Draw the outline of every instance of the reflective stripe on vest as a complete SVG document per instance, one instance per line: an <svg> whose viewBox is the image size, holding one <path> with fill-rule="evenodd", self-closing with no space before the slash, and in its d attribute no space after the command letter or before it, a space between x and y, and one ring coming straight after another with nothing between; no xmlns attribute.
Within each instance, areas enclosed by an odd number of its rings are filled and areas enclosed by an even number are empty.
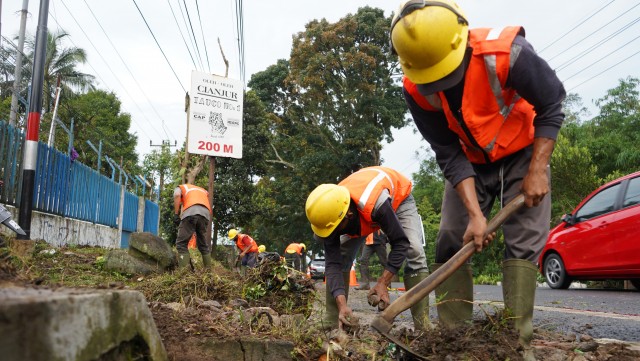
<svg viewBox="0 0 640 361"><path fill-rule="evenodd" d="M509 72L520 54L521 46L513 44L513 40L522 31L521 27L508 27L502 30L492 29L472 29L470 36L470 44L474 50L465 78L465 87L462 101L463 124L450 110L443 92L423 97L412 82L405 78L404 83L405 88L419 106L428 111L443 111L449 123L449 128L458 134L467 157L474 163L483 163L496 160L513 153L529 145L533 140L533 120L535 113L532 106L523 99L513 90L504 87ZM487 97L483 95L489 90L492 96ZM518 110L514 116L514 109ZM474 145L479 144L481 149Z"/></svg>
<svg viewBox="0 0 640 361"><path fill-rule="evenodd" d="M208 195L208 191L200 187L190 184L184 184L179 186L181 190L183 207L182 208L183 211L194 205L201 205L207 208L211 214L212 209L209 203Z"/></svg>
<svg viewBox="0 0 640 361"><path fill-rule="evenodd" d="M349 189L351 198L357 206L360 217L361 235L366 235L374 231L379 228L371 219L371 214L379 197L385 189L389 192L393 209L396 210L401 203L411 194L412 184L410 180L393 169L378 166L364 168L352 174L338 184Z"/></svg>

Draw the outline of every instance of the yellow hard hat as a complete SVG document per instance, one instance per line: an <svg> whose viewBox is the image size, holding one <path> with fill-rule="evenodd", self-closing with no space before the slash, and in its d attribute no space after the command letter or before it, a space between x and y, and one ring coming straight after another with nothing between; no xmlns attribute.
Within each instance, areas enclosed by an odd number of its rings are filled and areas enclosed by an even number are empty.
<svg viewBox="0 0 640 361"><path fill-rule="evenodd" d="M464 71L461 66L464 58L468 37L468 22L459 6L452 0L429 1L421 0L411 0L401 4L392 21L390 33L392 51L397 54L405 76L415 84L422 84L435 82L451 75L457 76L448 83L457 81L450 85L455 85L462 77ZM458 74L452 74L456 69Z"/></svg>
<svg viewBox="0 0 640 361"><path fill-rule="evenodd" d="M311 228L315 234L321 237L328 237L339 224L347 213L350 201L350 195L349 191L346 187L333 184L321 184L312 191L309 195L306 202L305 209L306 215L311 224Z"/></svg>
<svg viewBox="0 0 640 361"><path fill-rule="evenodd" d="M303 251L306 251L306 245L304 243L300 243L298 244L302 247Z"/></svg>
<svg viewBox="0 0 640 361"><path fill-rule="evenodd" d="M259 245L258 250L259 253L265 252L266 250L266 246L264 245Z"/></svg>
<svg viewBox="0 0 640 361"><path fill-rule="evenodd" d="M228 238L230 239L234 239L237 235L238 233L237 229L230 229L228 232Z"/></svg>

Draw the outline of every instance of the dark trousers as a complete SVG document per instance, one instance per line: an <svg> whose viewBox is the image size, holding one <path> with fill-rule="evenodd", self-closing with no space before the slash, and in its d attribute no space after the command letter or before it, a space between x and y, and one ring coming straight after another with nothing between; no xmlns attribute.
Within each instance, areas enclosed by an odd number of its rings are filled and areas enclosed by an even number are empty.
<svg viewBox="0 0 640 361"><path fill-rule="evenodd" d="M247 252L243 257L241 261L241 265L246 267L253 268L257 266L257 252Z"/></svg>
<svg viewBox="0 0 640 361"><path fill-rule="evenodd" d="M301 266L301 257L299 254L295 253L285 253L285 261L288 266L296 270L301 271L302 271Z"/></svg>
<svg viewBox="0 0 640 361"><path fill-rule="evenodd" d="M179 253L188 253L188 243L193 233L196 233L196 239L197 247L201 254L210 254L210 247L205 237L208 219L200 215L193 215L183 218L179 224L176 242L176 248Z"/></svg>

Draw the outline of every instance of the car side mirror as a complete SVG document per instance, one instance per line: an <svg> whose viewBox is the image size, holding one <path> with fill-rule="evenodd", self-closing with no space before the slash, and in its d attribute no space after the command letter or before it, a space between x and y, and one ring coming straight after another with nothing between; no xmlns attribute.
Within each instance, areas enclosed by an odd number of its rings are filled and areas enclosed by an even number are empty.
<svg viewBox="0 0 640 361"><path fill-rule="evenodd" d="M561 218L561 220L569 225L573 225L575 222L574 223L574 218L572 214L564 214Z"/></svg>

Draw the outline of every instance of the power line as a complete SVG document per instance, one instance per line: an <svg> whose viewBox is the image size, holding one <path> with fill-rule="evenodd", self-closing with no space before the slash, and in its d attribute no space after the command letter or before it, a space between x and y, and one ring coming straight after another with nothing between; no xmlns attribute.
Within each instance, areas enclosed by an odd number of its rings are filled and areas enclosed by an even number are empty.
<svg viewBox="0 0 640 361"><path fill-rule="evenodd" d="M186 93L186 90L176 73L159 43L156 38L141 10L136 2L136 0L132 0L142 18L144 22L151 34L158 47L165 59L168 65L172 71L175 77L179 83L185 93Z"/></svg>
<svg viewBox="0 0 640 361"><path fill-rule="evenodd" d="M135 100L128 92L123 84L105 59L90 38L79 24L76 19L67 7L67 10L72 18L76 24L87 38L89 42L93 47L96 51L114 77L122 87L126 94L131 98L133 102L144 115L144 114ZM50 14L54 20L62 30L63 28L54 15ZM99 74L87 60L88 65L99 75L97 76L106 84ZM152 138L145 132L143 128L139 126L142 132L150 139ZM77 47L71 39L68 40L76 47ZM152 124L145 116L145 117L151 126ZM155 127L151 127L156 131ZM161 137L160 133L157 134Z"/></svg>
<svg viewBox="0 0 640 361"><path fill-rule="evenodd" d="M580 26L611 4L616 0L611 0L610 2L606 4L602 7L594 12L594 13L583 20L561 36L538 52L539 53L541 53L553 45Z"/></svg>
<svg viewBox="0 0 640 361"><path fill-rule="evenodd" d="M202 64L202 57L199 48L198 44L192 24L186 2L186 0L183 0L184 4L185 12L186 12L189 24L189 27L191 30L192 35L195 43L196 49L196 51L200 60L202 68L204 69L203 65Z"/></svg>
<svg viewBox="0 0 640 361"><path fill-rule="evenodd" d="M551 61L576 46L580 45L585 40L589 38L594 34L600 31L607 26L624 15L629 11L638 6L640 6L640 3L630 9L619 15L594 31L579 40L576 41L570 46L561 52L547 60ZM638 22L640 18L637 18L615 31L597 44L601 44L605 41L619 34L624 31Z"/></svg>
<svg viewBox="0 0 640 361"><path fill-rule="evenodd" d="M198 2L198 0L195 1L195 2L200 26L205 50L206 60L207 58L208 70L210 74L211 72L210 63L209 61L208 52L206 44L206 39L204 35L204 31L202 25L202 24L199 7Z"/></svg>
<svg viewBox="0 0 640 361"><path fill-rule="evenodd" d="M167 138L171 138L167 132L166 125L164 120L153 105L149 98L133 73L129 68L119 52L113 43L98 19L87 2L83 0L93 17L105 36L120 59L125 67L140 90L155 113L161 121L162 128Z"/></svg>
<svg viewBox="0 0 640 361"><path fill-rule="evenodd" d="M184 44L188 51L192 61L195 70L196 68L197 70L197 66L194 59L190 49L187 43L177 19L174 12L173 8L170 3L170 0L166 0L170 8L175 22L178 28L180 34L182 38Z"/></svg>
<svg viewBox="0 0 640 361"><path fill-rule="evenodd" d="M583 56L591 52L600 46L607 43L610 40L626 30L640 21L640 18L637 18L622 28L609 35L595 44L570 59L556 68L556 71L560 71L566 68L570 65L574 63Z"/></svg>
<svg viewBox="0 0 640 361"><path fill-rule="evenodd" d="M597 74L591 77L575 86L568 90L570 91L582 85L600 75L631 58L640 53L640 51L637 51L637 52L622 60L613 65Z"/></svg>
<svg viewBox="0 0 640 361"><path fill-rule="evenodd" d="M633 39L625 44L621 46L597 60L586 67L575 73L563 80L563 82L565 82L570 79L588 69L602 60L609 57L610 56L614 53L630 44L632 42L640 38L640 36L637 36L637 37Z"/></svg>
<svg viewBox="0 0 640 361"><path fill-rule="evenodd" d="M184 11L181 6L179 0L178 1L178 5L181 12L181 15L184 23L185 29L190 39L190 41L194 50L194 54L195 52L196 45L194 44L194 40L193 36L189 35L188 29L189 27L187 21L185 17ZM197 58L200 65L200 69L204 69L201 58ZM196 70L198 69L196 66Z"/></svg>

